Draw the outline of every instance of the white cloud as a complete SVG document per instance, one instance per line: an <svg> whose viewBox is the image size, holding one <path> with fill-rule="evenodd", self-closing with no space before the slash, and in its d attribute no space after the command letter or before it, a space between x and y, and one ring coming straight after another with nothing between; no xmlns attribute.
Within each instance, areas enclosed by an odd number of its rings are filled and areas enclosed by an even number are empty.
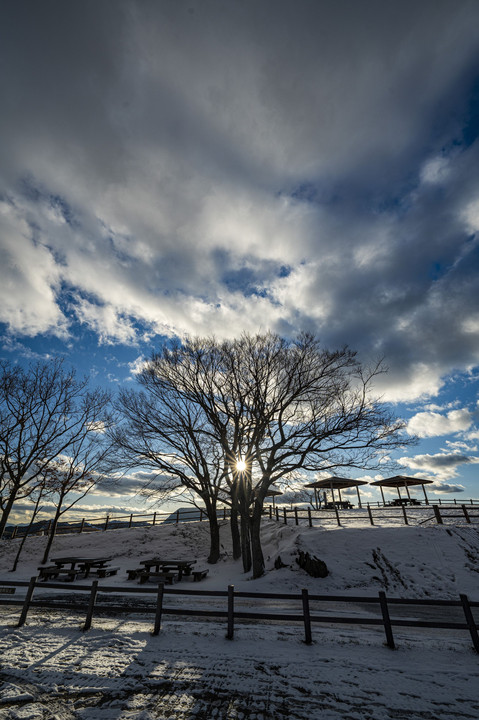
<svg viewBox="0 0 479 720"><path fill-rule="evenodd" d="M476 198L465 207L463 211L463 218L466 224L467 228L469 232L479 232L479 199Z"/></svg>
<svg viewBox="0 0 479 720"><path fill-rule="evenodd" d="M476 29L479 13L476 3L416 5L348 4L347 14L341 4L268 2L246 9L242 2L207 2L192 19L181 2L166 10L162 3L115 4L63 3L59 12L35 8L19 19L12 4L9 42L0 47L2 65L9 67L0 122L3 149L0 190L4 197L1 242L0 318L15 334L32 336L48 332L65 337L75 316L105 343L134 344L143 333L174 335L215 333L220 338L270 328L288 336L302 329L316 331L329 349L349 344L363 359L383 355L391 370L376 387L392 403L436 396L450 370L479 363L479 293L469 233L478 230L478 143L448 153L460 140L467 104L468 78L479 48ZM436 148L431 133L432 121L439 137ZM433 417L434 432L446 422ZM66 45L72 25L78 30ZM452 432L458 424L447 416ZM421 179L412 189L411 178Z"/></svg>
<svg viewBox="0 0 479 720"><path fill-rule="evenodd" d="M420 174L422 183L438 184L442 182L446 179L450 169L449 166L449 160L443 156L439 156L429 159L423 166Z"/></svg>
<svg viewBox="0 0 479 720"><path fill-rule="evenodd" d="M456 477L458 473L458 468L462 465L479 463L479 457L454 453L439 453L435 454L422 454L411 457L401 457L398 462L406 467L423 472L431 473L440 480Z"/></svg>
<svg viewBox="0 0 479 720"><path fill-rule="evenodd" d="M135 376L141 373L146 366L147 360L142 354L133 361L127 364L130 370L131 375Z"/></svg>
<svg viewBox="0 0 479 720"><path fill-rule="evenodd" d="M6 323L13 332L29 336L48 331L52 331L61 338L67 335L67 322L57 304L56 294L59 288L61 273L50 250L44 244L32 242L30 228L23 216L22 210L7 202L0 202L0 263L1 271L0 294L0 322Z"/></svg>
<svg viewBox="0 0 479 720"><path fill-rule="evenodd" d="M466 431L471 426L473 419L469 410L465 409L451 410L446 416L437 412L421 412L416 414L408 421L407 428L407 432L411 435L416 435L422 438L439 436Z"/></svg>

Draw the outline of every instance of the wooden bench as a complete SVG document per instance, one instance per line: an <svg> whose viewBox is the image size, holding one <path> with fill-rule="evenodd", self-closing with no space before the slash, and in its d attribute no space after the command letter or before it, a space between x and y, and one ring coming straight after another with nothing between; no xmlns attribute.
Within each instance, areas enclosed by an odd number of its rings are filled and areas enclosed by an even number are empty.
<svg viewBox="0 0 479 720"><path fill-rule="evenodd" d="M138 568L134 569L130 569L126 571L128 575L128 580L133 580L137 578L141 573L145 572L145 568Z"/></svg>
<svg viewBox="0 0 479 720"><path fill-rule="evenodd" d="M16 588L14 587L0 587L0 595L3 594L13 594L16 592Z"/></svg>
<svg viewBox="0 0 479 720"><path fill-rule="evenodd" d="M158 582L163 582L168 584L172 584L178 580L178 573L172 572L159 572L145 571L143 570L140 574L139 579L141 584L143 584L149 580L155 580Z"/></svg>
<svg viewBox="0 0 479 720"><path fill-rule="evenodd" d="M73 582L80 575L85 575L84 571L67 569L55 567L49 568L43 568L40 572L39 579L43 581L50 579L62 579Z"/></svg>
<svg viewBox="0 0 479 720"><path fill-rule="evenodd" d="M40 572L41 575L44 571L57 570L59 569L57 565L42 565L37 567L37 568Z"/></svg>
<svg viewBox="0 0 479 720"><path fill-rule="evenodd" d="M192 570L193 580L196 582L200 581L206 577L209 571L208 569L204 569L200 570Z"/></svg>
<svg viewBox="0 0 479 720"><path fill-rule="evenodd" d="M121 567L105 566L106 567L92 568L89 574L96 574L99 578L103 578L112 575L117 574Z"/></svg>

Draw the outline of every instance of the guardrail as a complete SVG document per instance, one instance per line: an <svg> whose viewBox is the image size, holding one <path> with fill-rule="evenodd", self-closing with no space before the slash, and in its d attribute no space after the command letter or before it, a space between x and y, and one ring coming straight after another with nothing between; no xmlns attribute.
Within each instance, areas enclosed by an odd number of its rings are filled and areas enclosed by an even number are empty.
<svg viewBox="0 0 479 720"><path fill-rule="evenodd" d="M459 600L445 600L390 598L381 590L377 596L360 597L310 594L306 588L299 594L259 593L235 591L234 586L229 584L227 591L165 589L163 583L154 588L135 587L99 586L98 580L94 580L90 586L42 582L39 587L85 593L85 603L80 608L76 600L74 606L63 599L33 598L35 590L38 586L38 577L34 576L29 581L0 581L0 586L14 588L27 587L25 599L6 599L0 593L0 606L22 606L17 626L23 626L31 607L56 610L67 609L76 611L86 609L86 615L82 630L90 630L94 614L145 613L154 614L153 635L158 635L161 629L162 618L166 615L210 618L226 620L226 638L233 640L236 620L302 623L304 627L304 643L309 644L313 643L312 624L330 624L383 626L388 648L395 649L396 645L393 634L393 627L399 627L468 630L475 650L479 654L479 635L472 609L479 607L479 602L469 600L465 594L460 594ZM464 615L464 622L391 617L392 607L398 606L461 607ZM379 617L318 614L311 608L312 603L374 604L380 611ZM197 608L167 607L163 604L166 596L214 597L226 599L224 610L206 610ZM302 612L263 612L239 610L235 609L235 601L240 598L253 599L256 605L259 600L277 601L284 600L292 604L292 611L299 608ZM100 594L117 595L119 600L132 593L155 595L155 602L150 605L128 605L118 602L114 604L98 604Z"/></svg>

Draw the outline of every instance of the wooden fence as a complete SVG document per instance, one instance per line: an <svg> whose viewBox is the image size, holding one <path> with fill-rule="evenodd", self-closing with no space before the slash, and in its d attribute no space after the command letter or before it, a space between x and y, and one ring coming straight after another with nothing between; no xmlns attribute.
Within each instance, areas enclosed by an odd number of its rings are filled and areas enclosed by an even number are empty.
<svg viewBox="0 0 479 720"><path fill-rule="evenodd" d="M77 522L70 522L57 526L56 535L95 532L123 528L129 528L149 525L154 526L165 522L178 524L180 522L203 521L208 518L204 510L193 509L191 510L179 510L175 513L162 513L158 512L126 515L108 515L103 518L83 518ZM13 539L22 537L26 534L37 535L48 535L53 521L49 520L41 528L33 527L28 534L28 526L15 526L3 535L3 539ZM227 519L230 515L230 509L225 507L219 510L218 515L219 519Z"/></svg>
<svg viewBox="0 0 479 720"><path fill-rule="evenodd" d="M163 616L168 615L222 619L226 621L226 638L233 640L236 620L255 621L269 621L287 623L302 623L304 630L304 642L310 645L313 641L312 627L313 623L371 626L384 626L387 647L396 648L392 627L431 628L469 631L474 650L479 654L479 635L472 609L479 607L479 602L470 601L465 594L460 594L458 601L448 600L389 598L382 591L376 596L361 597L310 594L306 588L299 594L256 593L235 591L234 586L229 584L227 591L212 591L168 589L161 584L154 588L135 587L99 586L99 580L94 580L90 586L42 582L38 585L38 577L34 576L28 581L0 581L0 586L14 592L17 587L27 587L25 599L8 599L0 594L0 606L22 606L17 626L23 626L30 608L87 610L82 630L90 630L94 614L147 613L154 615L153 635L159 635ZM413 618L391 618L393 606L400 606L455 607L463 608L464 621L420 620ZM325 603L350 603L373 604L380 610L377 617L318 614L310 605ZM164 602L165 596L213 597L226 599L224 610L209 610L181 607L165 607ZM285 600L292 605L293 612L261 612L235 609L235 601L240 598L251 599L257 604L261 599L276 602ZM72 605L61 598L49 599L45 596L34 600L34 592L37 587L85 593L85 603ZM125 605L125 595L137 593L154 595L155 602L148 605ZM117 595L116 603L102 604L97 601L102 594Z"/></svg>
<svg viewBox="0 0 479 720"><path fill-rule="evenodd" d="M419 508L415 506L405 506L395 507L381 506L377 509L368 504L364 507L351 510L340 510L337 506L333 510L291 509L270 507L267 511L269 518L285 524L291 522L297 525L302 521L307 522L311 528L314 520L319 520L322 524L333 523L339 526L354 525L365 521L372 526L379 521L397 519L400 524L411 525L422 525L430 522L441 524L449 520L469 524L479 521L479 506L474 513L475 506L457 505L441 506L433 504Z"/></svg>
<svg viewBox="0 0 479 720"><path fill-rule="evenodd" d="M342 525L364 522L374 526L375 521L397 519L402 524L423 524L430 521L440 524L449 519L454 519L469 523L479 521L479 501L471 499L466 503L451 502L446 504L440 500L425 506L390 506L370 503L351 510L341 510L337 507L333 510L320 510L277 507L269 506L265 507L264 514L272 519L298 523L301 519L312 526L314 520L318 520L322 523L332 522ZM94 532L159 524L166 522L175 523L207 520L206 511L194 509L190 510L179 510L175 513L158 513L121 515L117 516L109 515L103 518L82 518L79 522L57 527L56 535L65 534ZM17 526L4 533L3 539L11 539L23 537L28 531L28 527ZM52 521L48 521L41 529L31 528L30 535L48 535ZM219 510L218 517L225 520L230 517L230 509L225 507ZM423 517L426 511L430 511L426 518Z"/></svg>

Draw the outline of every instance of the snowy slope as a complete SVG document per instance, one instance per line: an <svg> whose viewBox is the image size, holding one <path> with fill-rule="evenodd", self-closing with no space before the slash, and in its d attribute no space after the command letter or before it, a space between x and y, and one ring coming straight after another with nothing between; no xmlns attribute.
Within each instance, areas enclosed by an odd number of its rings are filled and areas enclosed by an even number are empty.
<svg viewBox="0 0 479 720"><path fill-rule="evenodd" d="M91 631L81 632L82 615L32 610L25 627L16 628L17 608L1 610L0 641L3 653L0 692L0 719L5 720L71 720L136 720L204 718L266 720L350 720L479 718L479 656L473 652L467 631L395 629L397 651L385 647L382 627L314 624L312 646L304 645L301 625L237 623L234 641L225 640L225 622L165 617L159 637L151 637L152 619L136 615L94 619ZM238 590L270 592L295 592L304 587L315 593L374 595L384 588L390 597L457 598L459 592L467 593L471 600L479 600L479 533L475 527L392 527L330 530L265 522L263 536L268 573L256 581L242 573L241 564L232 560L228 526L222 528L222 558L200 585L184 579L177 587L225 590L230 583ZM206 566L208 530L205 522L57 537L51 556L111 554L121 572L100 582L120 587L135 585L124 574L142 558L157 554L177 558L197 558L198 565ZM45 538L28 539L15 579L27 579L36 573ZM301 549L325 560L330 572L325 579L310 578L294 561ZM0 545L0 579L9 579L17 540ZM275 571L273 566L278 554L288 567Z"/></svg>

